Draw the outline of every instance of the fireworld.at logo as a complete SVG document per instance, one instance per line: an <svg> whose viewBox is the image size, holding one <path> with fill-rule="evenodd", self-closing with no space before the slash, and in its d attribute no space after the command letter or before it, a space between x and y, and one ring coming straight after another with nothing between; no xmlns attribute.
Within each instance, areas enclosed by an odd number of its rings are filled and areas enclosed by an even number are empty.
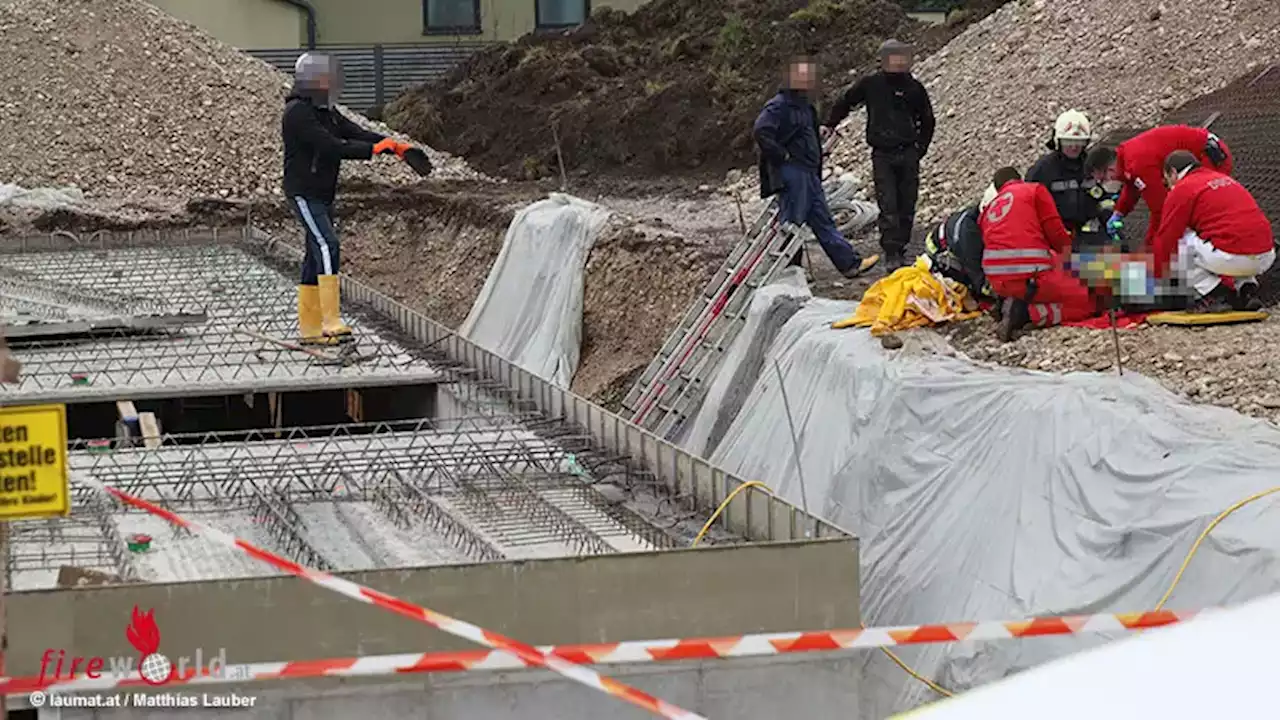
<svg viewBox="0 0 1280 720"><path fill-rule="evenodd" d="M203 648L197 648L193 656L179 656L176 663L160 652L161 633L154 618L154 609L149 609L144 613L135 605L124 635L136 652L136 656L113 657L68 655L64 649L46 649L42 657L40 682L55 682L84 677L95 679L106 676L119 681L129 680L137 674L147 685L162 686L176 679L186 680L199 674L223 679L228 677L226 649L222 648L210 658L206 668Z"/></svg>

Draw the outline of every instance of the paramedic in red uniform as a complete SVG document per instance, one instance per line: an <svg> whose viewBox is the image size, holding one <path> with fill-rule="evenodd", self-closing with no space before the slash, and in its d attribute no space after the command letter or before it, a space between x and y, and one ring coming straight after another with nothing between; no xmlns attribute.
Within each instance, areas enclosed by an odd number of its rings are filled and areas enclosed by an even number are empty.
<svg viewBox="0 0 1280 720"><path fill-rule="evenodd" d="M1115 152L1115 173L1125 183L1108 225L1108 231L1117 232L1122 224L1124 216L1133 211L1140 197L1147 205L1150 217L1143 247L1149 252L1161 222L1163 208L1168 191L1164 184L1163 171L1165 159L1174 151L1183 150L1191 152L1202 165L1208 166L1228 175L1232 174L1233 160L1226 143L1206 129L1180 125L1158 127L1144 132L1120 144Z"/></svg>
<svg viewBox="0 0 1280 720"><path fill-rule="evenodd" d="M1009 179L999 188L997 196L982 213L979 223L984 241L982 268L993 291L1004 299L998 334L1002 341L1009 342L1028 321L1039 328L1087 318L1096 312L1096 302L1085 285L1063 266L1071 251L1072 238L1062 221L1051 193L1044 185Z"/></svg>
<svg viewBox="0 0 1280 720"><path fill-rule="evenodd" d="M1166 277L1175 267L1199 295L1194 311L1217 312L1232 310L1259 310L1263 306L1258 298L1256 277L1266 272L1276 260L1276 248L1271 225L1253 197L1240 183L1225 174L1203 166L1190 151L1175 151L1164 162L1164 183L1171 188L1166 199L1161 224L1152 248L1153 273L1158 277ZM1223 278L1230 278L1236 288L1230 288Z"/></svg>

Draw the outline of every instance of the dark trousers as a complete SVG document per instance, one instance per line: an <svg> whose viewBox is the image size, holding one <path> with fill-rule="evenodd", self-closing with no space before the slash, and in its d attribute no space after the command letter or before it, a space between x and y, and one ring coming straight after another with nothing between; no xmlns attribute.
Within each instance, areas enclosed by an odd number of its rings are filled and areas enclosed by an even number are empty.
<svg viewBox="0 0 1280 720"><path fill-rule="evenodd" d="M787 164L782 167L783 190L779 198L782 219L797 225L807 225L837 270L843 273L859 265L862 260L839 230L827 204L819 171L792 164Z"/></svg>
<svg viewBox="0 0 1280 720"><path fill-rule="evenodd" d="M907 148L899 150L872 149L873 174L877 204L879 208L878 224L882 248L889 255L903 255L910 241L919 189L920 158L915 148Z"/></svg>
<svg viewBox="0 0 1280 720"><path fill-rule="evenodd" d="M326 203L295 196L290 201L293 212L302 224L305 232L305 254L301 270L301 285L318 285L318 275L336 275L339 271L339 240L333 225L331 207Z"/></svg>

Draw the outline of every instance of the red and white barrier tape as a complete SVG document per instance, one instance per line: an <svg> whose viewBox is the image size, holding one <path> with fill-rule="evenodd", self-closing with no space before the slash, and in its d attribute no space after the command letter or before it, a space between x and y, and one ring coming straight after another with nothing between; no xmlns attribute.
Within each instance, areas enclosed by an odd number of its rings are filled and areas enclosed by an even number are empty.
<svg viewBox="0 0 1280 720"><path fill-rule="evenodd" d="M766 656L808 652L888 647L969 640L994 640L1143 630L1186 621L1197 613L1164 611L1146 613L1034 618L1016 621L941 624L807 632L795 632L599 644L548 646L537 648L540 654L572 664L626 664ZM407 673L523 669L533 665L504 652L479 650L237 665L226 669L222 677L198 674L193 667L185 678L174 678L167 687L182 684L236 683L329 676L383 676ZM80 692L146 686L136 673L129 680L109 677L50 680L34 677L0 679L0 693L13 696L36 691Z"/></svg>
<svg viewBox="0 0 1280 720"><path fill-rule="evenodd" d="M315 569L305 567L255 546L218 529L182 517L164 508L111 487L89 481L101 490L108 492L126 504L141 509L225 546L232 548L319 586L361 602L368 603L517 658L523 666L546 668L576 682L610 695L657 715L675 720L706 720L700 716L675 706L630 686L604 676L591 669L554 655L548 655L533 647L479 627Z"/></svg>

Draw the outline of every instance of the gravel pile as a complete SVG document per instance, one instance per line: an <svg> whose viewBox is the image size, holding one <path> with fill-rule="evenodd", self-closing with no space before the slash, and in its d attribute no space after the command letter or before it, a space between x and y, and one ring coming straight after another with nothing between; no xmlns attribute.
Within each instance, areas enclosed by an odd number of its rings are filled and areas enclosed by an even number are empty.
<svg viewBox="0 0 1280 720"><path fill-rule="evenodd" d="M279 121L289 77L139 0L14 0L0 6L0 180L28 187L75 185L93 198L186 200L194 196L246 198L278 195L281 169ZM378 158L370 167L349 163L348 174L395 183L416 182L416 176L396 159ZM475 177L464 162L433 152L440 178Z"/></svg>
<svg viewBox="0 0 1280 720"><path fill-rule="evenodd" d="M1053 120L1060 111L1074 107L1084 110L1093 121L1096 135L1150 126L1170 110L1191 98L1220 88L1250 68L1274 59L1280 34L1280 4L1270 0L1209 0L1205 2L1142 0L1027 0L1012 2L966 30L943 49L918 62L914 73L929 88L939 121L935 139L923 166L918 218L924 223L979 195L996 166L1011 163L1025 171L1043 151ZM846 138L835 151L834 164L871 183L870 162L863 138L866 114L856 111L841 129Z"/></svg>
<svg viewBox="0 0 1280 720"><path fill-rule="evenodd" d="M1119 331L1121 366L1125 373L1136 372L1151 378L1190 401L1229 408L1248 415L1280 423L1280 384L1275 380L1280 371L1280 360L1273 351L1280 343L1280 322L1273 318L1262 323L1198 328L1160 327L1147 326ZM942 329L954 347L974 359L1008 366L1053 372L1090 371L1116 373L1116 343L1111 331L1064 327L1028 332L1013 343L1001 343L995 338L994 322L985 318Z"/></svg>

